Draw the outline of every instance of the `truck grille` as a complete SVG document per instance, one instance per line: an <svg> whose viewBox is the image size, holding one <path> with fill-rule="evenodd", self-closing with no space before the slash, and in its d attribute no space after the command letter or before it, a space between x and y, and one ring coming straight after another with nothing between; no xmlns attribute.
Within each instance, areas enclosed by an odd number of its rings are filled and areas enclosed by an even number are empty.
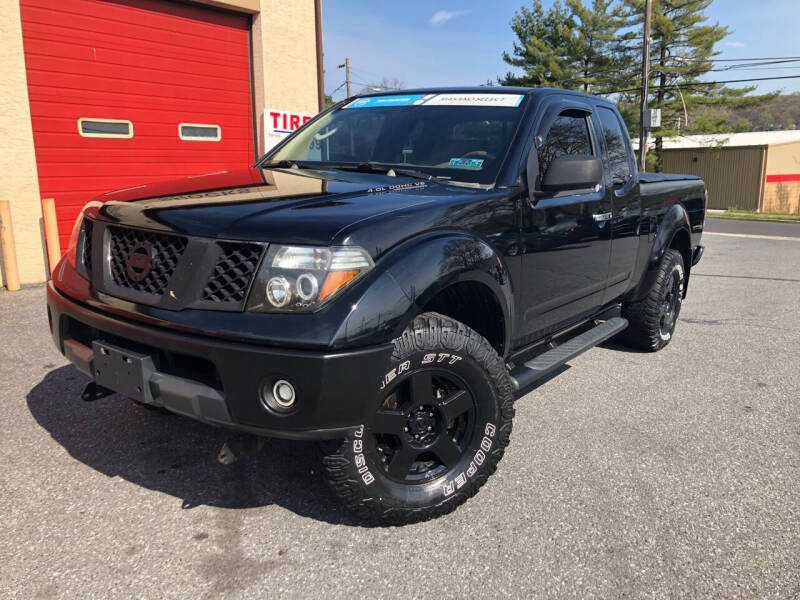
<svg viewBox="0 0 800 600"><path fill-rule="evenodd" d="M262 253L262 246L255 244L244 244L225 242L219 242L222 252L203 290L202 301L243 303Z"/></svg>
<svg viewBox="0 0 800 600"><path fill-rule="evenodd" d="M170 310L195 309L229 311L242 311L250 287L266 247L265 243L225 241L202 237L192 238L186 236L107 224L101 221L93 222L87 219L84 223L83 244L79 250L83 273L102 291L113 296L146 305L156 306ZM104 260L101 264L92 264L92 245L102 244Z"/></svg>
<svg viewBox="0 0 800 600"><path fill-rule="evenodd" d="M175 271L177 265L187 246L187 238L125 228L108 226L111 276L115 284L121 287L156 296L161 296ZM148 268L138 271L130 267L129 262L132 251L144 257Z"/></svg>
<svg viewBox="0 0 800 600"><path fill-rule="evenodd" d="M83 224L84 231L83 232L83 239L82 260L86 273L92 273L92 246L93 222L88 219L84 219Z"/></svg>

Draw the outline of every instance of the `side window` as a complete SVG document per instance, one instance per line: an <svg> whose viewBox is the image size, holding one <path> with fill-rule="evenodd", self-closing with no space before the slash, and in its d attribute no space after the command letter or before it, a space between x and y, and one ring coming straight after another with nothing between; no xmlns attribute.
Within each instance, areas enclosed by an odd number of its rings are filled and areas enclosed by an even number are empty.
<svg viewBox="0 0 800 600"><path fill-rule="evenodd" d="M544 141L538 148L539 175L543 176L553 159L565 155L593 155L591 141L586 116L579 112L570 111L563 113L557 117L550 127Z"/></svg>
<svg viewBox="0 0 800 600"><path fill-rule="evenodd" d="M618 118L612 110L600 107L598 113L603 138L606 151L606 167L611 177L611 182L618 185L627 182L633 174L630 162L631 157L628 150L623 131Z"/></svg>

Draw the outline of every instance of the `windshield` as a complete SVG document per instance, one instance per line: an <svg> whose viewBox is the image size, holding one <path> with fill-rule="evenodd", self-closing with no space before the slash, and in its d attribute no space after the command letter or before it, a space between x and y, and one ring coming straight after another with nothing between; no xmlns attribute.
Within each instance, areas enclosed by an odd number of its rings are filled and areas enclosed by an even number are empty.
<svg viewBox="0 0 800 600"><path fill-rule="evenodd" d="M410 169L448 180L486 185L494 182L520 120L524 96L519 94L475 93L435 93L431 94L401 94L358 98L338 109L316 118L291 137L279 151L269 157L267 162L294 161L334 166L370 164L387 168Z"/></svg>

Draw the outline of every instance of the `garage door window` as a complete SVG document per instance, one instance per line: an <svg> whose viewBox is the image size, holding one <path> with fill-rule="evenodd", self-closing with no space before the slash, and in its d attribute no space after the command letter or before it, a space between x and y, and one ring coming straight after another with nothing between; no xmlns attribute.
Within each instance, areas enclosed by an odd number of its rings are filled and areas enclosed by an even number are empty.
<svg viewBox="0 0 800 600"><path fill-rule="evenodd" d="M205 141L220 141L221 137L221 129L219 125L182 123L179 126L179 138L182 140Z"/></svg>
<svg viewBox="0 0 800 600"><path fill-rule="evenodd" d="M83 137L116 138L133 138L133 126L131 121L125 120L121 120L94 118L78 118L78 132Z"/></svg>

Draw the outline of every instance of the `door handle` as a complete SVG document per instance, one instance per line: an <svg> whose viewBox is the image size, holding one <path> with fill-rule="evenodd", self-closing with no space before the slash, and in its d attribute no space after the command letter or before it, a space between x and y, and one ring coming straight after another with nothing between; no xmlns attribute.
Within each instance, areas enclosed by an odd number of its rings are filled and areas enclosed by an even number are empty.
<svg viewBox="0 0 800 600"><path fill-rule="evenodd" d="M613 212L606 212L604 213L597 213L593 214L593 218L595 222L603 222L611 220L613 216Z"/></svg>

